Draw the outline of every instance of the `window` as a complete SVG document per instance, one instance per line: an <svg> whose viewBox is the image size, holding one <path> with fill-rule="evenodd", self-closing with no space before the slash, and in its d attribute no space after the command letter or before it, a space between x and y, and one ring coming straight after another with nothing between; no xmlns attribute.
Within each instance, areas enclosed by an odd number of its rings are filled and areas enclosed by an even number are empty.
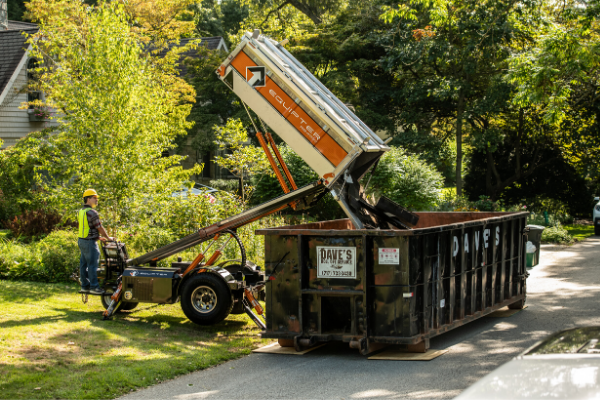
<svg viewBox="0 0 600 400"><path fill-rule="evenodd" d="M35 70L39 65L38 59L32 58L28 60L27 67L27 72L28 82L29 88L27 96L27 101L30 102L37 100L44 101L43 94L41 91L37 90L36 91L38 78L37 73ZM29 108L34 108L30 104Z"/></svg>

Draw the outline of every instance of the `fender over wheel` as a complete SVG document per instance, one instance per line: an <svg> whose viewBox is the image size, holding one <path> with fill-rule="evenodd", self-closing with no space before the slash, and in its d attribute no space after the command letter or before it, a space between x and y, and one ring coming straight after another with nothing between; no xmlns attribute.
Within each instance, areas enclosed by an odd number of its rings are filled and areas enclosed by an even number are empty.
<svg viewBox="0 0 600 400"><path fill-rule="evenodd" d="M218 323L224 320L231 312L233 305L233 297L231 292L225 282L218 277L210 273L201 273L190 278L185 283L181 293L181 306L184 313L192 322L201 325L210 325Z"/></svg>

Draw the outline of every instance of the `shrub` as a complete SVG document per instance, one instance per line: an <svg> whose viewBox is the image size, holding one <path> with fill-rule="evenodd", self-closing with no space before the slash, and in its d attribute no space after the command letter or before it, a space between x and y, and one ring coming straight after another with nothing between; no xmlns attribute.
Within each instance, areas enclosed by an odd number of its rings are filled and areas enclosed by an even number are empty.
<svg viewBox="0 0 600 400"><path fill-rule="evenodd" d="M318 174L311 169L306 162L293 151L288 145L283 146L279 146L279 150L297 186L300 188L318 180L319 178ZM258 173L252 176L252 180L255 190L250 200L250 205L257 205L282 195L283 191L276 177L267 173ZM286 209L287 214L307 214L312 216L318 220L328 220L341 218L345 218L345 215L338 204L329 193L320 200L316 207L296 213Z"/></svg>
<svg viewBox="0 0 600 400"><path fill-rule="evenodd" d="M40 241L27 244L21 243L16 240L6 240L0 241L0 279L37 281L44 282L59 282L68 281L71 276L78 268L80 254L77 244L77 233L73 230L54 231Z"/></svg>
<svg viewBox="0 0 600 400"><path fill-rule="evenodd" d="M167 228L147 227L140 227L134 232L128 233L124 233L120 239L127 244L128 249L132 249L137 256L153 250L157 249L175 241L176 238L173 232Z"/></svg>
<svg viewBox="0 0 600 400"><path fill-rule="evenodd" d="M61 223L62 217L58 212L51 210L39 209L37 210L26 210L20 215L16 216L6 223L6 227L11 231L14 237L21 237L19 236L32 237L48 234L56 228Z"/></svg>
<svg viewBox="0 0 600 400"><path fill-rule="evenodd" d="M238 193L239 189L240 183L238 179L218 179L216 180L211 180L208 186L220 190L232 193Z"/></svg>
<svg viewBox="0 0 600 400"><path fill-rule="evenodd" d="M411 210L430 210L439 202L443 185L443 177L433 166L414 155L410 155L403 149L391 146L391 150L383 155L367 189L367 195L385 196ZM365 183L371 175L369 173L364 179Z"/></svg>
<svg viewBox="0 0 600 400"><path fill-rule="evenodd" d="M559 224L558 225L547 228L542 232L542 236L541 238L542 242L547 243L570 244L574 242L573 236L569 235L568 231Z"/></svg>

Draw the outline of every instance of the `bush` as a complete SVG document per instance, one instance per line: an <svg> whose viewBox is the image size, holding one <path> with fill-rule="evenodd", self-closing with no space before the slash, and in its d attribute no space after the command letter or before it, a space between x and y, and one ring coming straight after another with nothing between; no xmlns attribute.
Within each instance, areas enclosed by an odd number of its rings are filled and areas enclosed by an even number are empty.
<svg viewBox="0 0 600 400"><path fill-rule="evenodd" d="M545 229L542 233L541 241L544 243L570 244L574 242L573 236L569 235L568 231L559 224L556 225Z"/></svg>
<svg viewBox="0 0 600 400"><path fill-rule="evenodd" d="M77 243L77 233L73 230L54 231L40 241L26 244L13 240L0 240L0 279L37 281L42 282L61 282L68 281L72 274L78 269L80 254Z"/></svg>
<svg viewBox="0 0 600 400"><path fill-rule="evenodd" d="M140 227L136 232L124 233L120 239L127 244L127 248L132 250L139 255L146 253L164 246L175 241L176 238L173 232L167 228L147 227Z"/></svg>
<svg viewBox="0 0 600 400"><path fill-rule="evenodd" d="M58 212L51 210L37 209L39 210L26 210L20 215L16 216L6 223L6 227L11 231L14 237L24 236L29 238L48 234L56 228L61 223L62 217Z"/></svg>
<svg viewBox="0 0 600 400"><path fill-rule="evenodd" d="M278 148L285 162L288 167L297 186L300 188L318 180L319 178L318 174L311 169L306 162L293 151L288 145L278 147ZM256 187L250 201L250 205L258 205L282 195L283 191L276 177L265 173L259 173L252 176L252 184ZM307 214L319 220L328 220L342 218L346 217L338 204L329 193L320 200L318 205L308 210L297 212L286 210L286 214Z"/></svg>
<svg viewBox="0 0 600 400"><path fill-rule="evenodd" d="M370 181L370 185L367 189L367 195L385 196L405 207L414 211L425 210L431 210L440 201L443 184L443 177L433 166L414 155L410 155L403 149L392 146L390 151L386 152L382 157L377 168ZM367 174L363 181L367 181L371 175Z"/></svg>
<svg viewBox="0 0 600 400"><path fill-rule="evenodd" d="M238 179L218 179L216 180L211 180L208 186L220 190L232 193L238 193L239 189L240 183Z"/></svg>

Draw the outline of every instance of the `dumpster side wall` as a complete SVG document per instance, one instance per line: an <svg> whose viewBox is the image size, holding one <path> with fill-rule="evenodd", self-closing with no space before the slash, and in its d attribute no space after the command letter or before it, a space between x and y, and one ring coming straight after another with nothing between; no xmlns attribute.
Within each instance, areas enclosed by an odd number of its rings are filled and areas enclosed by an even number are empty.
<svg viewBox="0 0 600 400"><path fill-rule="evenodd" d="M465 223L433 229L417 229L410 231L382 231L314 229L286 227L277 234L271 228L265 239L265 269L269 279L267 285L267 329L263 336L280 338L307 337L322 341L333 340L351 341L358 337L366 337L375 342L414 343L447 331L521 299L525 292L525 272L524 235L526 213L494 215L495 217L476 221L470 216ZM320 223L319 228L327 228L326 223Z"/></svg>

